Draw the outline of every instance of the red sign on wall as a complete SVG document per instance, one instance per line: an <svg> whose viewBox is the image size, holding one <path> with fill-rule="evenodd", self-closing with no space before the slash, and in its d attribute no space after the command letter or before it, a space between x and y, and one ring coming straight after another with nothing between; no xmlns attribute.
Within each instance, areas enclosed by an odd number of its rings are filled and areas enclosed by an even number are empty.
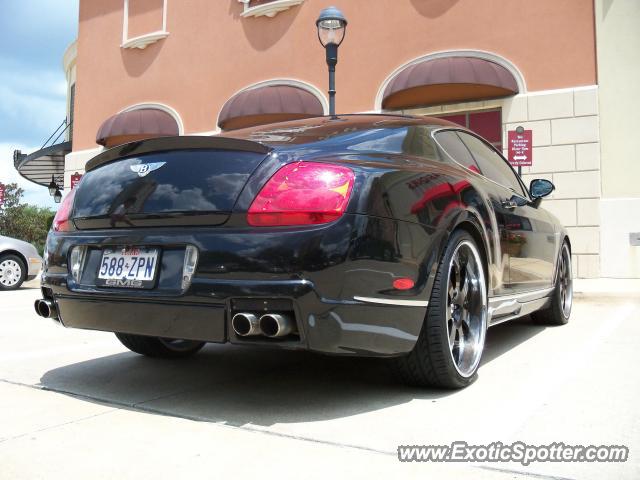
<svg viewBox="0 0 640 480"><path fill-rule="evenodd" d="M4 204L5 188L4 184L1 184L0 182L0 206L2 206Z"/></svg>
<svg viewBox="0 0 640 480"><path fill-rule="evenodd" d="M79 184L82 177L82 174L80 174L77 172L76 172L72 175L71 176L71 189L73 189Z"/></svg>
<svg viewBox="0 0 640 480"><path fill-rule="evenodd" d="M523 130L521 134L514 130L510 130L508 133L508 159L512 166L532 166L532 130Z"/></svg>

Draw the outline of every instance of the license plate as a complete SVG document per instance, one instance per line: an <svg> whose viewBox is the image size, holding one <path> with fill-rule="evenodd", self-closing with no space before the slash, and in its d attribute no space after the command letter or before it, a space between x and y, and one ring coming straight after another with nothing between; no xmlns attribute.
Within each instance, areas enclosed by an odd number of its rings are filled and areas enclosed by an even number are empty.
<svg viewBox="0 0 640 480"><path fill-rule="evenodd" d="M112 249L104 249L97 277L96 284L100 286L127 288L153 288L155 282L159 253L158 249L154 248L132 247Z"/></svg>

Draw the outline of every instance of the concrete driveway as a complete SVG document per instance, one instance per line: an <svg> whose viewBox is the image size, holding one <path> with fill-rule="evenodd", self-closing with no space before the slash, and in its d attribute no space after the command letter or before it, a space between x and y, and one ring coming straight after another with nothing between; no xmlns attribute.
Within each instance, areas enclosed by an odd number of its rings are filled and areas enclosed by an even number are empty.
<svg viewBox="0 0 640 480"><path fill-rule="evenodd" d="M424 478L531 478L640 479L640 377L636 371L640 333L640 293L615 297L598 295L598 289L590 286L590 293L577 296L570 325L553 328L538 327L525 319L491 328L478 381L464 391L412 390L395 381L382 360L337 358L302 353L212 345L190 360L169 361L144 358L126 351L112 334L64 329L34 315L32 305L39 292L36 287L0 293L0 478L181 478L196 474L219 478L225 474L242 476L318 478L338 477L375 478L394 476ZM558 442L583 445L622 444L631 448L627 463L534 463L526 468L516 463L454 464L400 463L397 459L397 445L447 444L458 439L474 444L522 441L534 445Z"/></svg>

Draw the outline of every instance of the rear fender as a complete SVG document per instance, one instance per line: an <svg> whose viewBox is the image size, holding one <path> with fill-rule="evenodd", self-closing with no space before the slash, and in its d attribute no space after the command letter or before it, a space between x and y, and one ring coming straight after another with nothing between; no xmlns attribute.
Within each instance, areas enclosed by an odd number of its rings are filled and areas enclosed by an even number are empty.
<svg viewBox="0 0 640 480"><path fill-rule="evenodd" d="M485 260L485 275L489 292L493 289L492 275L490 273L490 266L494 263L494 259L496 254L496 245L494 240L495 232L491 227L492 223L490 218L488 218L488 212L483 213L476 209L470 207L464 208L460 207L455 212L451 212L446 226L434 241L430 265L429 264L430 273L425 291L430 297L435 280L438 268L444 256L450 237L455 230L460 229L465 229L471 234L479 245L481 250L481 254Z"/></svg>

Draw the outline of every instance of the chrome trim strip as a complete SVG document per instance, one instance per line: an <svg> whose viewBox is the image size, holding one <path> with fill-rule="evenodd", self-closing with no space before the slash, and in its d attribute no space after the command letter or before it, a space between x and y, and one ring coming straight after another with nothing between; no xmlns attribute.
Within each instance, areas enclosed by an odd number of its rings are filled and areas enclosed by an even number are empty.
<svg viewBox="0 0 640 480"><path fill-rule="evenodd" d="M354 300L370 303L383 304L403 306L414 306L427 307L429 302L427 301L414 300L388 299L382 298L368 297L354 296Z"/></svg>

